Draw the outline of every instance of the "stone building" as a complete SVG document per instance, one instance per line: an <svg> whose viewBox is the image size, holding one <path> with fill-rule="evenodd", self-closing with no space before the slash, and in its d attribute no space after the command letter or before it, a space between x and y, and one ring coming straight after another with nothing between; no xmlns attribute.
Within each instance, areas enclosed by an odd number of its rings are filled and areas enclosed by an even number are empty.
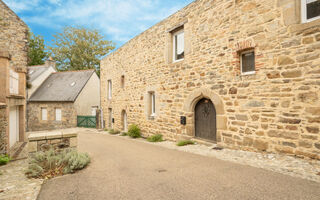
<svg viewBox="0 0 320 200"><path fill-rule="evenodd" d="M77 116L82 116L95 115L96 109L100 108L100 80L94 70L83 70L81 71L76 71L56 72L51 74L38 88L30 97L28 101L27 115L28 131L40 131L76 127L77 125Z"/></svg>
<svg viewBox="0 0 320 200"><path fill-rule="evenodd" d="M18 141L22 142L26 140L25 129L25 116L26 94L25 90L26 86L26 78L28 31L28 27L9 7L0 0L0 154L5 153L10 153L9 151Z"/></svg>
<svg viewBox="0 0 320 200"><path fill-rule="evenodd" d="M320 0L229 0L197 0L139 35L101 61L101 103L107 126L119 129L126 129L128 123L139 124L144 135L163 134L167 139L176 140L183 138L198 138L214 142L223 147L253 151L275 152L320 159L320 138L319 134L320 110Z"/></svg>

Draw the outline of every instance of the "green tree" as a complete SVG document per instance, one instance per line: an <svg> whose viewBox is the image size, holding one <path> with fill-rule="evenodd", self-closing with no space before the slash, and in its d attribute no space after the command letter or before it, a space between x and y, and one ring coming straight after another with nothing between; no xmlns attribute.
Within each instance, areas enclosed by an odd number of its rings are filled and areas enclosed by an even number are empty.
<svg viewBox="0 0 320 200"><path fill-rule="evenodd" d="M29 36L29 40L28 59L28 64L29 66L36 65L40 65L44 64L44 62L48 57L47 53L45 51L45 46L43 37L39 35L36 35L30 32Z"/></svg>
<svg viewBox="0 0 320 200"><path fill-rule="evenodd" d="M70 27L70 26L63 29L62 33L58 33L54 36L53 45L49 48L50 54L56 62L58 69L62 71L71 70L96 69L99 76L100 70L100 62L101 58L115 48L113 41L104 40L103 34L100 34L98 30L93 30L82 27Z"/></svg>

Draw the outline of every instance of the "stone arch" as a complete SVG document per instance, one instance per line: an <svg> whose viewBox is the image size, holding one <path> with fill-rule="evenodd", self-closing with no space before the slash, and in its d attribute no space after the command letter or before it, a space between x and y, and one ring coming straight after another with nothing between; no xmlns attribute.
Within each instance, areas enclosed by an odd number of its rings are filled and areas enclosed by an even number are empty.
<svg viewBox="0 0 320 200"><path fill-rule="evenodd" d="M121 112L121 127L122 131L126 132L128 129L128 118L127 113L125 109L124 108Z"/></svg>
<svg viewBox="0 0 320 200"><path fill-rule="evenodd" d="M197 89L190 94L186 100L184 106L184 111L187 112L193 112L195 107L199 100L204 99L202 98L207 98L211 100L215 107L217 115L224 115L224 105L220 97L215 93L209 89L207 88L201 88Z"/></svg>
<svg viewBox="0 0 320 200"><path fill-rule="evenodd" d="M207 88L199 88L194 91L189 95L185 101L184 106L184 112L185 112L187 116L186 135L194 137L195 135L195 120L194 113L195 107L200 100L204 98L210 99L211 101L214 105L216 112L216 123L217 133L216 138L217 136L217 142L220 142L221 138L221 133L222 131L227 129L227 117L225 116L224 105L222 99L216 93L211 90Z"/></svg>

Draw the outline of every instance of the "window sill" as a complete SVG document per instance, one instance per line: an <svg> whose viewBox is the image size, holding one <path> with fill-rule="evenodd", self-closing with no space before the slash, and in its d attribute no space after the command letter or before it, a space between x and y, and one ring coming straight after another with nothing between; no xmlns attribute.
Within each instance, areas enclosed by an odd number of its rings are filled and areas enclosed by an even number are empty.
<svg viewBox="0 0 320 200"><path fill-rule="evenodd" d="M291 32L301 32L306 30L307 29L316 27L320 25L320 17L319 19L315 19L311 21L307 22L303 22L299 24L290 25L292 26L289 28Z"/></svg>
<svg viewBox="0 0 320 200"><path fill-rule="evenodd" d="M148 118L150 120L155 120L156 115L149 115Z"/></svg>
<svg viewBox="0 0 320 200"><path fill-rule="evenodd" d="M241 73L241 76L246 76L255 75L256 73L254 70L253 72L249 72Z"/></svg>

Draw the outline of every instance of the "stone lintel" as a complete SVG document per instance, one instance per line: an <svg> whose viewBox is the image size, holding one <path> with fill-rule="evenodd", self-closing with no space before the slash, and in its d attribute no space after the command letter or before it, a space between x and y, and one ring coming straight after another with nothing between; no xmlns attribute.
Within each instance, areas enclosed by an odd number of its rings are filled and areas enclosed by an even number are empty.
<svg viewBox="0 0 320 200"><path fill-rule="evenodd" d="M10 60L11 60L11 57L8 51L1 51L0 49L0 58L4 58Z"/></svg>

